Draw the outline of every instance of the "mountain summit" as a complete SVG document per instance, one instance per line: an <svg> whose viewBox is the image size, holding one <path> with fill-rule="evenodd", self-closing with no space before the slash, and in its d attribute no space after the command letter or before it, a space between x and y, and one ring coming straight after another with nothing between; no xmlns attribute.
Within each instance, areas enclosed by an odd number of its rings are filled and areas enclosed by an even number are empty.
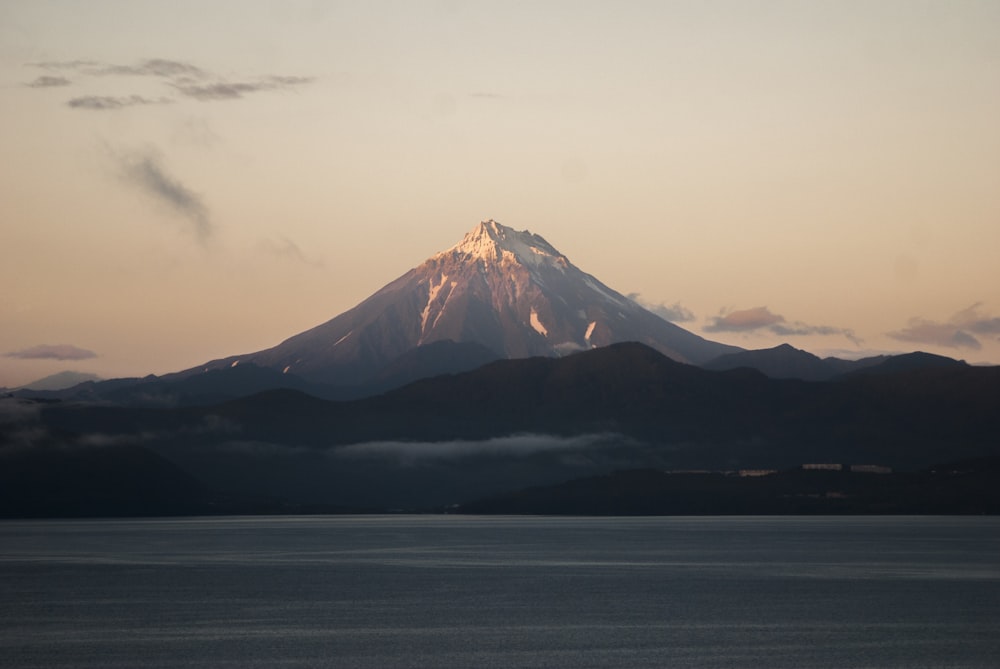
<svg viewBox="0 0 1000 669"><path fill-rule="evenodd" d="M560 355L625 341L642 342L680 362L700 363L739 349L702 338L660 318L578 268L541 236L487 220L478 224L458 244L429 258L351 309L322 324L263 351L214 361L198 369L227 367L246 362L301 376L309 380L346 385L370 383L395 361L432 344L439 358L441 342L451 342L466 360L470 349L492 351L496 357L513 358Z"/></svg>
<svg viewBox="0 0 1000 669"><path fill-rule="evenodd" d="M485 266L494 263L501 265L520 264L530 267L545 265L564 271L570 262L565 257L540 236L527 231L517 231L502 225L491 219L481 223L466 235L463 240L450 249L436 255L434 259L446 256L457 256L465 259L481 261Z"/></svg>

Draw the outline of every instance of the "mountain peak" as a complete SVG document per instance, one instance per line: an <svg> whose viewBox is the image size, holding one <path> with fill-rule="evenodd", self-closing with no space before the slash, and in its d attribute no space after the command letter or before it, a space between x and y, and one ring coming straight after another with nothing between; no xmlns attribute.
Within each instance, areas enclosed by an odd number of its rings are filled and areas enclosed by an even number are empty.
<svg viewBox="0 0 1000 669"><path fill-rule="evenodd" d="M348 385L372 382L388 365L411 350L445 340L460 344L476 344L504 358L560 355L626 341L641 342L678 361L699 362L741 349L711 342L666 321L579 269L542 237L527 230L518 231L490 219L478 223L458 244L436 255L396 279L352 309L264 351L212 361L204 369L249 362L320 382Z"/></svg>
<svg viewBox="0 0 1000 669"><path fill-rule="evenodd" d="M437 257L450 256L457 256L467 260L478 260L488 264L496 263L503 264L514 262L531 267L545 265L564 270L569 263L566 258L542 237L527 230L519 231L503 225L492 219L481 222L457 244L444 252L437 254Z"/></svg>

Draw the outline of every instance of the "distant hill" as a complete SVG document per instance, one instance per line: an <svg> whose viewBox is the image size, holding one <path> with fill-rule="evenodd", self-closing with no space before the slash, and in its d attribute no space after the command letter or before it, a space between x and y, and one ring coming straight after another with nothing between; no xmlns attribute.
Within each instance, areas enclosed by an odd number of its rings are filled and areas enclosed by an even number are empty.
<svg viewBox="0 0 1000 669"><path fill-rule="evenodd" d="M915 352L886 357L875 364L869 365L846 372L847 375L858 375L891 374L901 372L910 372L919 370L940 369L960 369L970 367L965 361L956 360L948 357L922 352Z"/></svg>
<svg viewBox="0 0 1000 669"><path fill-rule="evenodd" d="M165 409L49 403L35 407L38 425L7 428L9 437L32 430L84 441L92 434L106 440L140 443L215 491L282 499L294 504L387 509L417 509L453 504L504 492L629 469L690 469L787 468L810 462L878 463L906 472L951 459L998 455L1000 368L953 366L857 376L829 382L772 379L754 370L709 371L674 361L646 346L627 342L559 358L542 357L495 361L472 371L424 379L376 397L338 402L322 400L291 389L274 390L212 406Z"/></svg>
<svg viewBox="0 0 1000 669"><path fill-rule="evenodd" d="M55 391L69 388L90 381L101 381L100 377L94 374L72 371L63 371L45 377L19 387L13 390Z"/></svg>
<svg viewBox="0 0 1000 669"><path fill-rule="evenodd" d="M755 369L772 378L790 378L815 381L829 379L838 374L836 368L831 364L810 353L793 347L786 343L773 348L743 351L724 355L703 364L703 368L711 370L728 370L742 368Z"/></svg>
<svg viewBox="0 0 1000 669"><path fill-rule="evenodd" d="M721 371L743 368L755 369L771 378L780 379L798 379L810 381L823 381L854 374L878 374L926 368L939 368L951 366L966 366L964 362L945 357L920 352L890 356L884 355L854 360L846 360L832 357L822 358L803 350L797 349L786 343L773 348L742 351L723 355L700 365L705 369Z"/></svg>

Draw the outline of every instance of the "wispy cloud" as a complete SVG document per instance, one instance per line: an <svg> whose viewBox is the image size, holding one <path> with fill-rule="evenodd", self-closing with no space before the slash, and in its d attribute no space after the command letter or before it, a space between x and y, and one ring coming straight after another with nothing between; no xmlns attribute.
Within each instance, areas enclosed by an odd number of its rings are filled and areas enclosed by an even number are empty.
<svg viewBox="0 0 1000 669"><path fill-rule="evenodd" d="M994 317L982 312L982 303L978 302L958 312L945 322L931 320L920 317L911 318L906 327L886 334L895 339L912 343L927 344L950 348L965 348L973 350L980 350L982 345L975 335L986 336L1000 335L1000 317Z"/></svg>
<svg viewBox="0 0 1000 669"><path fill-rule="evenodd" d="M323 261L308 258L299 246L293 241L286 237L282 236L277 239L262 239L259 244L260 248L266 252L276 257L316 267L323 267Z"/></svg>
<svg viewBox="0 0 1000 669"><path fill-rule="evenodd" d="M65 61L49 61L29 63L30 66L50 70L72 71L91 76L121 76L196 77L206 76L205 71L194 65L180 61L165 59L147 59L132 65L111 64L87 59L78 59Z"/></svg>
<svg viewBox="0 0 1000 669"><path fill-rule="evenodd" d="M177 178L170 174L156 151L148 149L123 152L111 152L124 181L155 200L176 214L186 219L191 225L191 230L200 242L204 243L212 236L213 228L207 207L200 195L186 186Z"/></svg>
<svg viewBox="0 0 1000 669"><path fill-rule="evenodd" d="M256 92L286 90L312 83L315 78L302 76L284 75L268 75L243 78L233 81L210 72L194 64L178 60L155 58L128 65L107 63L89 60L54 61L30 63L31 66L58 72L71 72L78 76L91 77L148 77L162 80L180 95L201 101L213 101L239 99ZM138 105L161 104L172 102L169 98L148 98L138 95L108 96L87 95L75 98L66 103L72 108L98 110L114 110ZM69 79L61 76L44 75L28 85L36 88L69 84Z"/></svg>
<svg viewBox="0 0 1000 669"><path fill-rule="evenodd" d="M710 332L748 332L770 327L785 322L784 317L770 312L766 306L725 312L711 319L703 330Z"/></svg>
<svg viewBox="0 0 1000 669"><path fill-rule="evenodd" d="M389 459L411 464L422 460L445 459L449 460L474 457L528 457L541 453L563 452L587 450L620 443L625 439L621 435L603 434L592 434L567 437L539 434L521 434L478 441L460 440L440 442L412 442L390 441L360 443L329 449L330 456L336 458L365 459Z"/></svg>
<svg viewBox="0 0 1000 669"><path fill-rule="evenodd" d="M628 293L627 297L649 311L670 322L676 323L693 321L697 318L693 312L677 302L672 305L667 305L663 303L651 303L642 299L638 292Z"/></svg>
<svg viewBox="0 0 1000 669"><path fill-rule="evenodd" d="M43 75L24 85L34 88L60 87L70 85L72 82L68 78L60 76Z"/></svg>
<svg viewBox="0 0 1000 669"><path fill-rule="evenodd" d="M48 70L69 70L78 71L102 65L96 61L81 59L67 61L46 61L29 63L26 65Z"/></svg>
<svg viewBox="0 0 1000 669"><path fill-rule="evenodd" d="M906 328L887 333L889 337L902 341L923 344L928 344L951 348L968 348L974 350L982 349L981 343L973 336L951 324L935 322L920 318L911 318Z"/></svg>
<svg viewBox="0 0 1000 669"><path fill-rule="evenodd" d="M79 360L87 359L97 357L97 354L92 351L68 344L62 344L58 345L38 345L17 351L7 352L4 357L23 359Z"/></svg>
<svg viewBox="0 0 1000 669"><path fill-rule="evenodd" d="M175 143L191 145L206 148L214 146L220 143L222 139L205 117L191 117L179 119L173 124L171 138Z"/></svg>
<svg viewBox="0 0 1000 669"><path fill-rule="evenodd" d="M164 59L147 59L136 65L109 65L91 69L90 73L102 76L113 75L136 76L151 76L169 78L185 77L190 78L201 78L209 75L203 70L192 64L180 61Z"/></svg>
<svg viewBox="0 0 1000 669"><path fill-rule="evenodd" d="M1000 317L991 316L981 311L982 303L978 302L969 307L956 313L949 321L953 324L980 335L1000 335Z"/></svg>
<svg viewBox="0 0 1000 669"><path fill-rule="evenodd" d="M70 99L66 104L72 108L96 110L112 110L132 106L162 104L169 104L174 102L167 98L151 99L136 95L122 97L108 96L83 96Z"/></svg>
<svg viewBox="0 0 1000 669"><path fill-rule="evenodd" d="M824 325L811 325L799 321L789 322L781 315L773 313L765 306L747 309L726 311L710 319L703 329L707 332L724 332L747 333L764 331L783 336L840 335L859 345L861 341L851 329Z"/></svg>
<svg viewBox="0 0 1000 669"><path fill-rule="evenodd" d="M248 94L263 91L285 89L311 82L312 78L283 76L272 76L251 82L244 81L238 82L219 82L203 84L181 84L174 86L181 94L202 101L237 99L241 98Z"/></svg>
<svg viewBox="0 0 1000 669"><path fill-rule="evenodd" d="M772 325L770 328L776 334L788 336L799 335L803 336L814 335L843 335L853 339L854 338L853 331L848 329L831 326L815 326L809 325L799 322L795 322L787 325L782 323Z"/></svg>

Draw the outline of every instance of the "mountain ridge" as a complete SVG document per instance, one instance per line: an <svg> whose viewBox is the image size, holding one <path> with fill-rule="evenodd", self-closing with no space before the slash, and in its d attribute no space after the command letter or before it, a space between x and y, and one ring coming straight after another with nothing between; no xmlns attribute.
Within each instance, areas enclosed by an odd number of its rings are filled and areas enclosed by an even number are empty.
<svg viewBox="0 0 1000 669"><path fill-rule="evenodd" d="M998 456L995 436L1000 430L995 398L1000 394L1000 369L963 366L932 367L823 382L772 379L755 370L710 371L673 361L643 344L621 343L558 358L544 356L491 362L473 371L424 379L378 396L348 401L325 401L292 389L274 390L212 406L162 409L52 402L32 404L33 418L0 430L0 439L16 446L25 435L49 434L55 448L62 442L96 448L104 444L129 444L152 451L213 490L338 507L427 509L519 489L630 468L689 469L786 468L812 462L874 463L905 471L955 459Z"/></svg>

